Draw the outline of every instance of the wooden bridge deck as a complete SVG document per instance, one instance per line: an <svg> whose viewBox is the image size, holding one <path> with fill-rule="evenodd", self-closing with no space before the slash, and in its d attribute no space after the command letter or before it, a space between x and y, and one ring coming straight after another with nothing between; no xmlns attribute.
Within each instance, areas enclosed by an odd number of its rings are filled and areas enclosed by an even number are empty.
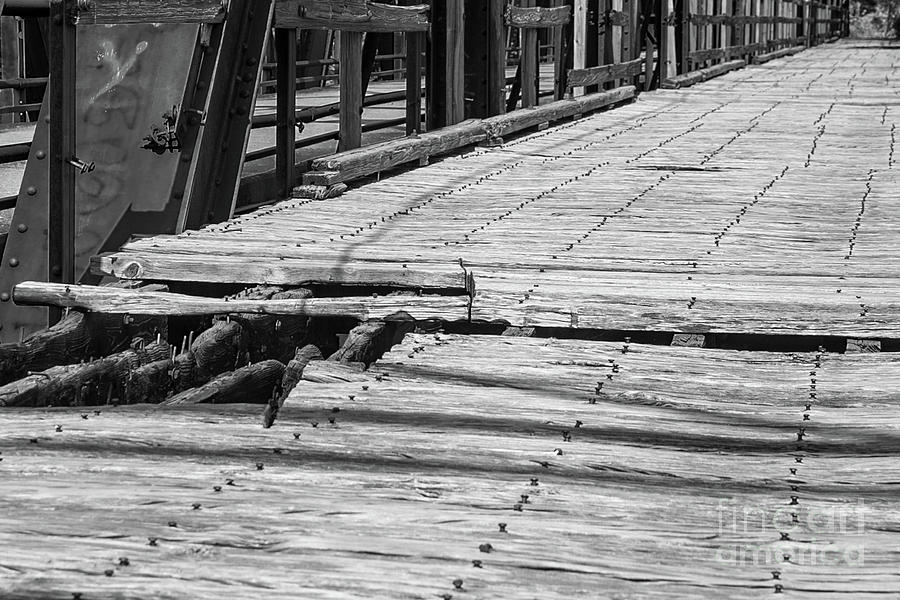
<svg viewBox="0 0 900 600"><path fill-rule="evenodd" d="M96 598L642 598L881 597L900 594L896 458L900 450L900 356L890 352L871 354L752 352L612 342L443 334L411 334L365 372L334 378L330 360L310 362L270 430L259 427L261 407L248 405L136 406L3 410L0 417L0 598ZM814 49L684 90L644 94L633 104L372 183L327 201L293 200L190 235L135 241L116 255L114 273L148 280L299 284L319 277L353 284L398 265L421 277L454 268L459 258L477 274L474 319L571 328L809 334L898 338L898 204L895 148L900 110L900 46L852 42Z"/></svg>
<svg viewBox="0 0 900 600"><path fill-rule="evenodd" d="M473 318L525 325L702 332L809 334L882 338L895 336L900 324L897 265L900 260L897 131L900 119L897 45L847 43L814 49L761 66L748 67L688 90L649 92L633 104L521 138L494 149L480 149L374 183L325 201L292 200L196 233L134 242L115 255L121 268L113 272L145 279L291 284L304 282L314 264L337 282L366 283L355 276L359 264L403 264L423 272L461 259L478 279Z"/></svg>
<svg viewBox="0 0 900 600"><path fill-rule="evenodd" d="M486 336L412 335L354 381L321 383L312 362L272 430L258 427L259 410L228 405L165 410L145 406L31 410L2 414L3 515L0 541L7 550L0 560L0 590L5 598L45 597L198 598L427 598L768 597L780 587L792 598L841 593L854 599L900 593L896 572L900 505L896 482L900 359L893 353L852 355L755 353L614 343Z"/></svg>

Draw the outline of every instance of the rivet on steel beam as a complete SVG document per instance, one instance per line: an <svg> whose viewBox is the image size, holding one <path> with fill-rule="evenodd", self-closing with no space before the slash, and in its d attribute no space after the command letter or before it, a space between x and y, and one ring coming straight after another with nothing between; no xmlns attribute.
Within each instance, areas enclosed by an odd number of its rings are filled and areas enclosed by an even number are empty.
<svg viewBox="0 0 900 600"><path fill-rule="evenodd" d="M28 227L26 224L22 223L17 226L17 231L20 233L24 233L28 231Z"/></svg>
<svg viewBox="0 0 900 600"><path fill-rule="evenodd" d="M46 152L44 150L40 150L36 151L35 156L37 159L42 160L47 157L46 156Z"/></svg>
<svg viewBox="0 0 900 600"><path fill-rule="evenodd" d="M34 196L37 192L37 188L34 186L30 186L26 188L26 194L30 196Z"/></svg>
<svg viewBox="0 0 900 600"><path fill-rule="evenodd" d="M18 266L19 265L19 261L17 258L13 257L11 258L10 258L8 262L9 266L14 268Z"/></svg>

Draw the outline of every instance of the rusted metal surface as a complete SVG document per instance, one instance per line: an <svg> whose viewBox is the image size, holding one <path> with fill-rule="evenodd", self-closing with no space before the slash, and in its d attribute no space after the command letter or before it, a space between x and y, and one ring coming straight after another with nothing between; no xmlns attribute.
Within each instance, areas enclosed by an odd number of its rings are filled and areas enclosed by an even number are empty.
<svg viewBox="0 0 900 600"><path fill-rule="evenodd" d="M62 165L74 179L75 213L74 281L85 276L91 256L122 244L133 234L174 232L182 202L171 198L170 191L180 155L176 152L158 153L142 148L148 135L164 121L163 115L181 104L197 33L196 25L121 25L112 27L86 26L77 29L74 83L75 153L60 155ZM3 301L16 283L29 279L50 280L62 276L62 264L58 275L53 274L49 236L51 209L49 184L50 160L57 147L50 147L46 105L39 119L0 272L0 341L12 341L49 325L46 309L15 307L10 300Z"/></svg>

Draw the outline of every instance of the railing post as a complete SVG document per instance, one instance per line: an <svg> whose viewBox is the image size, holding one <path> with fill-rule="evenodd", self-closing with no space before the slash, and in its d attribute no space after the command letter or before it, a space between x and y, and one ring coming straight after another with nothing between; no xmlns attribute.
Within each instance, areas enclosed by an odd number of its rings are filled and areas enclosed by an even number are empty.
<svg viewBox="0 0 900 600"><path fill-rule="evenodd" d="M505 43L504 12L505 4L503 0L465 0L465 100L465 118L482 118L500 114L505 110Z"/></svg>
<svg viewBox="0 0 900 600"><path fill-rule="evenodd" d="M431 5L431 41L429 55L429 67L427 71L427 89L426 98L428 105L427 111L428 127L431 130L455 124L464 119L464 0L432 0Z"/></svg>
<svg viewBox="0 0 900 600"><path fill-rule="evenodd" d="M296 120L296 91L297 29L275 29L276 81L276 178L281 197L286 198L290 196L295 183L295 142Z"/></svg>
<svg viewBox="0 0 900 600"><path fill-rule="evenodd" d="M425 45L425 33L419 32L406 32L406 134L420 133L422 129L422 56Z"/></svg>
<svg viewBox="0 0 900 600"><path fill-rule="evenodd" d="M690 69L691 28L690 19L690 0L675 0L676 12L676 46L678 54L678 74L686 74Z"/></svg>
<svg viewBox="0 0 900 600"><path fill-rule="evenodd" d="M658 58L656 67L658 84L661 86L668 79L673 58L670 52L670 44L673 32L669 24L669 20L671 0L660 0L658 4L659 8L656 21L658 46Z"/></svg>
<svg viewBox="0 0 900 600"><path fill-rule="evenodd" d="M338 152L358 148L361 144L362 79L362 54L363 32L343 30L339 34L339 52L340 74L339 85L340 89L339 112L340 116Z"/></svg>
<svg viewBox="0 0 900 600"><path fill-rule="evenodd" d="M613 0L599 0L595 14L596 30L597 34L596 57L592 63L587 64L587 66L597 66L615 63L615 37L611 17L613 6ZM616 85L615 82L608 82L603 85L604 89ZM593 86L586 89L586 91L599 91L599 88ZM589 31L592 29L589 23Z"/></svg>

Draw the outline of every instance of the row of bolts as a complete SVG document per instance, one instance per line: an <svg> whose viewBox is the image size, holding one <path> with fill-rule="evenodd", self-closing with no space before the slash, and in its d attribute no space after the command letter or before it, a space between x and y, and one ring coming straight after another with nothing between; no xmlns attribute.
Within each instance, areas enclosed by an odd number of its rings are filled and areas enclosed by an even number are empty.
<svg viewBox="0 0 900 600"><path fill-rule="evenodd" d="M618 374L620 368L615 359L609 359L611 373L606 374L605 380L598 381L594 390L594 395L588 398L588 404L596 404L597 400L602 394L603 385L613 380L614 374ZM511 507L514 512L524 512L524 505L530 503L531 494L526 493L520 495L520 499ZM487 542L479 545L479 552L488 554L496 550L491 543ZM572 442L572 430L561 430L562 441L567 443ZM461 577L452 581L455 590L464 591L464 581ZM628 353L631 337L625 337L623 346L620 350L622 354ZM509 533L506 521L498 523L499 533ZM483 559L472 559L472 565L476 568L484 568ZM538 477L531 477L529 485L535 488L541 484ZM584 426L583 421L577 419L574 423L573 429L578 429ZM449 600L453 599L453 594L448 592L440 595L443 600ZM562 448L557 447L552 452L559 457L565 454ZM550 468L551 464L547 461L536 461L544 468Z"/></svg>
<svg viewBox="0 0 900 600"><path fill-rule="evenodd" d="M805 457L803 443L808 434L805 423L810 421L812 406L817 400L817 375L822 363L823 356L826 349L820 346L816 355L813 369L808 372L810 380L808 393L809 397L804 406L801 423L798 427L794 460L795 465L802 464ZM789 467L790 476L787 480L791 491L789 506L800 506L800 500L798 496L800 480L795 479L798 474L799 466ZM781 581L782 571L778 569L771 572L773 580ZM784 588L782 583L774 583L774 593L782 593ZM780 532L780 541L790 541L790 535L785 532ZM792 511L791 515L793 524L799 522L798 514ZM788 554L782 554L783 562L789 562L792 557Z"/></svg>

